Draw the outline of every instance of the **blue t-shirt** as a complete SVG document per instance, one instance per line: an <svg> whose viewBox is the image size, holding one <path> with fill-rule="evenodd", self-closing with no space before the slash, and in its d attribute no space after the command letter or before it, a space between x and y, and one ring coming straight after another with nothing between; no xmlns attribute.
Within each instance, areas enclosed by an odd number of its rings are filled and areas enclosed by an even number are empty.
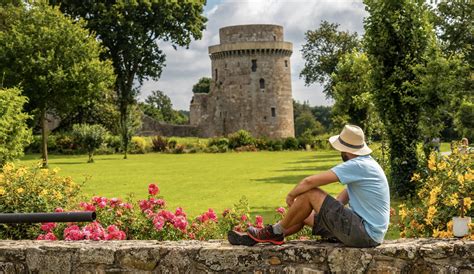
<svg viewBox="0 0 474 274"><path fill-rule="evenodd" d="M383 170L377 162L369 155L355 157L354 158L338 165L331 169L337 176L342 184L347 186L347 190L349 198L349 207L364 220L364 225L367 232L372 239L381 244L388 228L390 215L390 196L388 183Z"/></svg>

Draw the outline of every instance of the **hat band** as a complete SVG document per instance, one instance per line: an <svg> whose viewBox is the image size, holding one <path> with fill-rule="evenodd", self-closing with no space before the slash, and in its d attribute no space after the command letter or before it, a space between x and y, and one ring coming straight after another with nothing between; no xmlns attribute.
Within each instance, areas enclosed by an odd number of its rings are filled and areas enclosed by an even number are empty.
<svg viewBox="0 0 474 274"><path fill-rule="evenodd" d="M360 145L353 145L346 142L341 139L339 135L338 139L341 144L350 148L356 149L360 149L364 147L364 144Z"/></svg>

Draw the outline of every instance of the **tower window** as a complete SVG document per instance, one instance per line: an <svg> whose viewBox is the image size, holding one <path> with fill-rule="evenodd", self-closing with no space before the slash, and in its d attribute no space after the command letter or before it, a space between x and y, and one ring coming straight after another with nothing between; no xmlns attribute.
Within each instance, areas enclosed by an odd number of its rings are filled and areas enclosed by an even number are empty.
<svg viewBox="0 0 474 274"><path fill-rule="evenodd" d="M262 77L259 81L260 89L265 89L265 81Z"/></svg>
<svg viewBox="0 0 474 274"><path fill-rule="evenodd" d="M215 69L215 79L216 83L218 79L218 71L219 70Z"/></svg>
<svg viewBox="0 0 474 274"><path fill-rule="evenodd" d="M271 110L272 117L276 117L276 108L274 107L272 107Z"/></svg>
<svg viewBox="0 0 474 274"><path fill-rule="evenodd" d="M254 59L250 61L252 62L252 68L251 66L252 72L255 72L257 68L257 61L258 60Z"/></svg>
<svg viewBox="0 0 474 274"><path fill-rule="evenodd" d="M285 67L288 67L288 61L287 60L283 61L285 62Z"/></svg>
<svg viewBox="0 0 474 274"><path fill-rule="evenodd" d="M276 35L273 35L273 38L275 42L276 40Z"/></svg>

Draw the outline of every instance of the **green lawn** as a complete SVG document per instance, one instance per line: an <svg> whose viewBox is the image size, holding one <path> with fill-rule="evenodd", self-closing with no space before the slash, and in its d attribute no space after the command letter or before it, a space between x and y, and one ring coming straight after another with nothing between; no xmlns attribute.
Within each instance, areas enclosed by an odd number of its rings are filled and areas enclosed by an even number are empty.
<svg viewBox="0 0 474 274"><path fill-rule="evenodd" d="M129 159L123 160L121 155L109 155L95 156L96 163L87 164L87 156L83 155L78 156L50 155L50 168L60 167L60 175L70 176L77 182L86 181L82 189L86 197L97 195L109 197L125 197L129 193L134 193L136 200L147 197L147 185L152 182L158 184L169 208L183 207L190 217L194 217L210 208L214 208L219 213L238 202L242 196L247 196L252 215L262 215L266 223L273 222L275 208L285 205L285 195L304 177L324 171L341 162L339 153L330 149L313 152L294 151L290 152L256 152L209 154L205 153L193 154L164 154L152 153L141 155L129 155ZM27 155L22 159L21 164L33 165L39 162L39 155ZM322 188L334 196L342 190L342 185L335 183ZM399 237L399 232L392 226L385 239L394 239ZM398 201L392 201L392 207L397 208Z"/></svg>
<svg viewBox="0 0 474 274"><path fill-rule="evenodd" d="M88 178L82 189L85 196L100 195L109 197L124 197L129 193L134 193L137 199L146 197L148 184L153 182L158 184L165 199L171 209L182 206L190 216L195 216L209 208L213 208L220 212L238 202L242 196L247 196L253 215L260 214L267 218L274 215L274 209L285 204L285 196L299 181L305 177L328 169L341 161L338 151L319 151L317 152L259 152L211 154L165 154L151 153L143 155L130 155L128 160L123 160L121 155L110 155L96 156L94 164L87 164L87 156L72 156L50 155L50 168L60 167L61 171L59 175L70 176L77 182L81 182ZM340 184L333 184L323 188L329 193L335 195L343 188ZM22 163L29 164L37 163L40 155L28 155L23 158Z"/></svg>

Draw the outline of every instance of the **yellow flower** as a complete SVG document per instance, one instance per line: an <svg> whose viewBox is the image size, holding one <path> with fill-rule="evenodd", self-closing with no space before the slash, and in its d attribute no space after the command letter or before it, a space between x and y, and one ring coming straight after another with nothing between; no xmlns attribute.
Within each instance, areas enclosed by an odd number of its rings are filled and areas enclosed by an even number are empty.
<svg viewBox="0 0 474 274"><path fill-rule="evenodd" d="M432 205L436 203L437 201L437 196L441 191L441 187L437 186L438 187L434 187L430 193L429 205Z"/></svg>
<svg viewBox="0 0 474 274"><path fill-rule="evenodd" d="M445 169L447 166L446 162L442 161L439 163L438 163L437 167L440 171Z"/></svg>
<svg viewBox="0 0 474 274"><path fill-rule="evenodd" d="M453 230L453 221L452 220L448 222L447 225L447 230L448 232L452 232Z"/></svg>
<svg viewBox="0 0 474 274"><path fill-rule="evenodd" d="M434 217L437 212L437 210L434 206L430 206L428 209L428 213L426 218L425 221L427 224L431 225Z"/></svg>
<svg viewBox="0 0 474 274"><path fill-rule="evenodd" d="M21 188L19 188L15 191L20 194L24 192L24 189L20 187Z"/></svg>
<svg viewBox="0 0 474 274"><path fill-rule="evenodd" d="M407 214L407 212L405 210L404 205L400 205L399 208L399 213L400 217L402 220L406 218Z"/></svg>
<svg viewBox="0 0 474 274"><path fill-rule="evenodd" d="M474 174L471 170L470 172L467 172L464 176L464 180L469 182L470 181L474 180Z"/></svg>
<svg viewBox="0 0 474 274"><path fill-rule="evenodd" d="M63 198L63 195L59 192L54 190L53 193L54 197L59 200Z"/></svg>
<svg viewBox="0 0 474 274"><path fill-rule="evenodd" d="M438 238L440 235L440 231L438 229L434 229L433 231L433 235L431 235L435 238Z"/></svg>
<svg viewBox="0 0 474 274"><path fill-rule="evenodd" d="M414 173L411 179L411 181L419 181L421 177L419 173Z"/></svg>
<svg viewBox="0 0 474 274"><path fill-rule="evenodd" d="M464 176L461 174L460 173L457 177L458 182L461 184L465 183L464 182Z"/></svg>
<svg viewBox="0 0 474 274"><path fill-rule="evenodd" d="M49 193L48 192L46 189L43 189L40 194L40 195L45 196Z"/></svg>
<svg viewBox="0 0 474 274"><path fill-rule="evenodd" d="M469 210L471 207L472 201L471 197L465 197L463 203L464 201L464 206Z"/></svg>
<svg viewBox="0 0 474 274"><path fill-rule="evenodd" d="M449 170L447 174L448 177L451 177L452 174L452 170Z"/></svg>
<svg viewBox="0 0 474 274"><path fill-rule="evenodd" d="M0 196L5 194L6 192L4 188L2 187L0 187Z"/></svg>
<svg viewBox="0 0 474 274"><path fill-rule="evenodd" d="M459 200L458 193L453 193L455 194L450 195L448 199L445 202L446 205L456 207L459 205Z"/></svg>
<svg viewBox="0 0 474 274"><path fill-rule="evenodd" d="M434 154L431 154L428 161L428 168L431 170L435 171L436 169L436 159Z"/></svg>

